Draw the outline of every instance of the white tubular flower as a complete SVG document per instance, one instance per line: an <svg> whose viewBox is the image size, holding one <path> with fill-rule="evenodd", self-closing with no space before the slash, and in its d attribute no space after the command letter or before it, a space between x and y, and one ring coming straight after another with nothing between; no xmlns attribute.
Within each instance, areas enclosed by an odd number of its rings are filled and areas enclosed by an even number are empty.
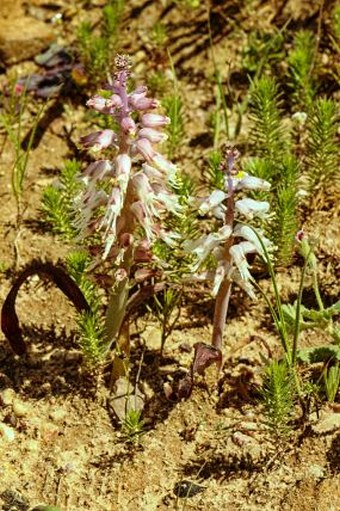
<svg viewBox="0 0 340 511"><path fill-rule="evenodd" d="M202 202L199 207L199 213L204 214L208 213L209 212L219 205L226 199L227 195L226 193L221 190L214 190L209 197Z"/></svg>
<svg viewBox="0 0 340 511"><path fill-rule="evenodd" d="M149 216L153 216L158 217L159 215L157 210L155 206L155 199L156 197L147 177L141 170L132 178L131 183L133 187L135 194L140 201L144 204L145 210Z"/></svg>
<svg viewBox="0 0 340 511"><path fill-rule="evenodd" d="M141 138L145 138L147 139L153 144L159 143L164 141L168 138L167 134L161 132L151 128L142 128L138 133L138 137Z"/></svg>
<svg viewBox="0 0 340 511"><path fill-rule="evenodd" d="M177 168L174 164L170 162L160 154L156 153L152 159L152 163L161 171L165 172L166 173L168 182L170 183L174 182L174 179L177 172Z"/></svg>
<svg viewBox="0 0 340 511"><path fill-rule="evenodd" d="M91 179L91 182L104 179L104 177L110 177L114 176L114 168L109 160L97 160L99 161L92 162L87 168L84 172L84 176L85 176Z"/></svg>
<svg viewBox="0 0 340 511"><path fill-rule="evenodd" d="M181 211L181 207L178 201L177 197L172 194L162 191L158 192L160 193L156 193L155 197L158 202L161 203L166 210L176 215L179 215Z"/></svg>
<svg viewBox="0 0 340 511"><path fill-rule="evenodd" d="M270 183L260 178L254 177L256 176L251 176L245 173L241 173L240 177L233 178L233 185L235 190L250 190L257 191L255 190L264 191L268 191L271 187Z"/></svg>
<svg viewBox="0 0 340 511"><path fill-rule="evenodd" d="M234 230L234 236L241 237L250 242L256 249L257 253L264 257L264 252L261 244L257 236L252 228L246 225L241 224L237 224ZM264 236L261 232L258 232L264 245L269 248L271 244L270 240Z"/></svg>
<svg viewBox="0 0 340 511"><path fill-rule="evenodd" d="M246 254L252 252L256 251L256 247L248 242L242 242L229 248L229 252L232 257L233 262L236 266L241 276L242 280L247 281L251 280L251 275L249 271L249 266L246 258Z"/></svg>
<svg viewBox="0 0 340 511"><path fill-rule="evenodd" d="M123 187L123 188L125 192L126 188L128 181L130 177L130 174L132 162L130 156L124 153L123 154L119 154L116 158L115 162L116 164L116 171L118 183Z"/></svg>
<svg viewBox="0 0 340 511"><path fill-rule="evenodd" d="M206 235L197 240L187 242L184 244L184 248L187 252L191 252L196 255L198 260L195 268L197 269L200 264L206 259L211 252L223 242L224 242L232 235L232 230L230 226L224 226L217 231L217 232Z"/></svg>
<svg viewBox="0 0 340 511"><path fill-rule="evenodd" d="M246 292L250 298L255 299L256 299L256 294L255 296L254 288L249 280L244 280L237 269L233 269L233 270L230 276L230 279L234 282Z"/></svg>
<svg viewBox="0 0 340 511"><path fill-rule="evenodd" d="M254 217L264 218L269 210L270 204L266 201L262 201L254 200L250 198L246 198L235 201L235 210L239 213L250 219Z"/></svg>

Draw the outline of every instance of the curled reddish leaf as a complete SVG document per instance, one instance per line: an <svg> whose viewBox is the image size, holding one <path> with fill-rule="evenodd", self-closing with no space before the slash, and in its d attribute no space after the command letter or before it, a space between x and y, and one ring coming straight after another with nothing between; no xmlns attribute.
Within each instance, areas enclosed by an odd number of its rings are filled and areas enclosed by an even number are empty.
<svg viewBox="0 0 340 511"><path fill-rule="evenodd" d="M18 355L23 355L27 352L27 347L23 339L18 317L15 308L15 303L18 291L23 283L32 275L36 274L46 277L54 283L72 302L79 312L90 312L90 308L83 294L78 286L68 274L61 268L50 263L46 263L34 262L19 275L6 298L1 311L1 327L2 331L8 340L14 352Z"/></svg>
<svg viewBox="0 0 340 511"><path fill-rule="evenodd" d="M220 350L211 345L200 342L194 345L195 352L194 363L193 361L192 372L193 374L197 373L202 375L208 367L214 363L217 365L218 371L220 371L222 364L222 354Z"/></svg>

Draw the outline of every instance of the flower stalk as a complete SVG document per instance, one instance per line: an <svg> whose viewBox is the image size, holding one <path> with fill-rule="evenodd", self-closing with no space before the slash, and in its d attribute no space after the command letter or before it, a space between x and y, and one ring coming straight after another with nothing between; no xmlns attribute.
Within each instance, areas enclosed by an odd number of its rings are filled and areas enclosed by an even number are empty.
<svg viewBox="0 0 340 511"><path fill-rule="evenodd" d="M116 342L116 348L128 357L129 351L128 342L119 347L117 343L125 319L130 289L134 281L134 274L142 264L156 263L155 257L152 253L153 242L161 237L165 242L172 237L162 229L162 216L165 212L178 213L179 207L177 198L169 186L176 171L175 166L161 155L156 146L167 137L161 130L169 123L168 117L154 112L158 104L156 100L147 96L147 87L141 86L129 91L130 64L126 56L118 56L116 60L117 71L102 95L97 94L87 102L88 106L103 114L113 116L117 130L107 129L97 131L82 138L83 145L95 152L106 150L115 156L111 159L103 159L92 162L84 172L85 191L78 197L77 206L78 213L77 226L80 231L80 239L96 233L100 240L97 252L101 253L101 260L112 262L115 273L115 283L112 289L107 310L106 325L107 349Z"/></svg>
<svg viewBox="0 0 340 511"><path fill-rule="evenodd" d="M194 366L199 374L214 361L221 367L223 336L233 283L236 283L246 291L250 297L255 298L254 289L247 259L247 255L257 253L264 256L262 244L266 247L270 246L269 240L260 233L260 241L250 226L245 223L242 217L249 221L255 217L263 218L269 210L268 202L255 200L245 197L238 199L239 192L244 192L248 190L267 190L271 187L268 182L239 171L237 166L240 155L236 148L227 145L224 150L224 156L220 168L224 176L224 182L223 189L214 189L209 197L200 200L199 212L203 214L209 213L218 220L222 221L222 226L218 230L186 243L186 248L196 256L193 270L197 279L212 281L213 285L212 293L216 298L213 323L213 329L211 345L215 351L215 355L211 356L211 347L200 343L196 350ZM215 261L215 268L197 272L208 258Z"/></svg>

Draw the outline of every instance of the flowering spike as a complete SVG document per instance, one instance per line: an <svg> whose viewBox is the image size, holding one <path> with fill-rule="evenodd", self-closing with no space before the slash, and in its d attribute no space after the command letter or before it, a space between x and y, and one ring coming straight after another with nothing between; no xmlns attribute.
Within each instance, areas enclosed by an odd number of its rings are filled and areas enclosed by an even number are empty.
<svg viewBox="0 0 340 511"><path fill-rule="evenodd" d="M129 58L123 55L118 55L115 62L117 71L107 87L113 94L108 98L97 94L88 100L87 105L96 110L112 116L118 126L117 133L109 129L95 132L81 139L84 147L99 150L111 147L117 152L113 162L102 160L91 163L85 172L86 190L78 202L83 235L94 227L102 233L104 246L104 259L112 252L118 259L124 256L120 244L121 236L132 236L133 240L127 249L133 251L141 239L134 234L138 224L143 227L147 240L153 240L158 227L158 219L164 210L178 212L179 205L176 197L167 187L177 169L156 150L154 145L165 140L167 136L160 130L170 122L166 116L151 112L159 104L156 100L147 96L147 87L141 85L132 91L128 91L128 82L131 64ZM123 216L129 212L134 213L128 218Z"/></svg>

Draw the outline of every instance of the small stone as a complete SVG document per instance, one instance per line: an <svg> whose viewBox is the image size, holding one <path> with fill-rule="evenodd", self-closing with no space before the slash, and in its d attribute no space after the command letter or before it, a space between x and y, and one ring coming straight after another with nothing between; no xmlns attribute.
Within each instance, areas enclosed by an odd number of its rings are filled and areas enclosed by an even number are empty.
<svg viewBox="0 0 340 511"><path fill-rule="evenodd" d="M11 388L5 388L0 394L0 398L1 402L4 406L8 406L12 404L15 396L15 391Z"/></svg>
<svg viewBox="0 0 340 511"><path fill-rule="evenodd" d="M307 470L307 475L312 477L315 479L322 479L325 475L325 470L322 466L314 464L313 464L309 466Z"/></svg>
<svg viewBox="0 0 340 511"><path fill-rule="evenodd" d="M59 430L58 426L50 422L44 422L41 428L41 432L42 438L44 441L49 442L55 440L58 435L59 431Z"/></svg>
<svg viewBox="0 0 340 511"><path fill-rule="evenodd" d="M331 433L336 430L340 428L340 414L336 413L330 413L323 417L317 423L312 426L313 431L316 433L320 434Z"/></svg>
<svg viewBox="0 0 340 511"><path fill-rule="evenodd" d="M14 414L18 417L23 417L27 415L29 411L29 406L18 400L14 400L12 407L13 411Z"/></svg>
<svg viewBox="0 0 340 511"><path fill-rule="evenodd" d="M49 417L52 421L56 422L60 422L64 421L67 415L67 413L65 410L61 409L55 409L49 413Z"/></svg>
<svg viewBox="0 0 340 511"><path fill-rule="evenodd" d="M4 63L8 65L30 59L39 53L49 45L55 37L50 27L46 24L30 17L23 16L16 18L0 19L0 37L1 57Z"/></svg>
<svg viewBox="0 0 340 511"><path fill-rule="evenodd" d="M235 444L241 447L242 446L251 442L252 440L249 436L237 431L232 435L232 439Z"/></svg>
<svg viewBox="0 0 340 511"><path fill-rule="evenodd" d="M5 439L10 442L14 441L15 437L15 431L10 427L3 423L0 423L0 435Z"/></svg>
<svg viewBox="0 0 340 511"><path fill-rule="evenodd" d="M37 440L31 439L27 441L25 445L27 451L34 453L39 451L39 443Z"/></svg>

